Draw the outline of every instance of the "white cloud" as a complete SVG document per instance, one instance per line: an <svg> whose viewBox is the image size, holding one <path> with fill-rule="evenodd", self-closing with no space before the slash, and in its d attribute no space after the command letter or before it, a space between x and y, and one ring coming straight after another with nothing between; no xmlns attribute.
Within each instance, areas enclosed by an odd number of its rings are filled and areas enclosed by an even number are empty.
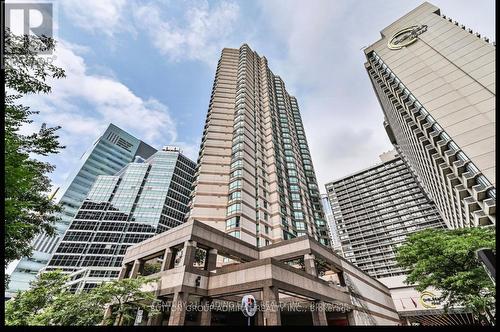
<svg viewBox="0 0 500 332"><path fill-rule="evenodd" d="M96 33L103 33L109 36L113 36L118 31L128 30L130 27L124 19L123 13L128 1L122 0L88 0L84 1L78 0L64 0L60 2L66 15L72 20L74 24L83 29Z"/></svg>
<svg viewBox="0 0 500 332"><path fill-rule="evenodd" d="M161 17L162 11L159 6L151 3L138 5L134 10L134 17L136 25L145 29L155 46L165 55L172 61L187 60L200 60L212 64L216 63L217 59L223 47L227 47L228 39L239 16L239 6L234 3L222 1L209 5L209 1L202 1L188 7L185 12L183 24L172 18Z"/></svg>
<svg viewBox="0 0 500 332"><path fill-rule="evenodd" d="M64 181L60 177L63 172L74 169L81 155L105 129L109 123L113 123L140 139L158 148L164 145L180 145L192 153L194 149L192 144L177 141L178 136L175 123L166 105L153 98L144 99L138 96L122 83L113 78L88 74L84 59L75 52L71 44L60 41L56 49L56 65L65 69L67 78L56 80L49 80L48 84L52 87L52 92L47 95L32 95L24 97L22 102L41 113L35 117L35 124L23 128L23 132L32 132L38 130L40 123L45 122L49 126L61 125L60 136L60 142L67 147L59 154L51 158L51 162L57 165L60 170L54 176L54 180L58 185Z"/></svg>
<svg viewBox="0 0 500 332"><path fill-rule="evenodd" d="M96 33L103 32L111 37L125 29L141 32L170 61L192 60L204 62L214 68L223 47L237 47L245 41L261 55L267 56L272 71L284 78L288 92L297 96L321 191L325 183L378 162L378 155L391 148L382 124L383 116L363 65L365 60L361 48L377 40L380 30L420 4L419 0L402 1L398 0L361 1L343 0L287 1L263 0L258 3L257 10L242 14L248 3L193 1L156 1L93 0L89 1L65 0L62 5L65 12L78 26ZM86 50L78 49L77 45L66 45L69 53L60 60L66 62L64 68L71 68L73 81L68 77L53 90L57 101L47 106L53 120L61 121L65 129L95 137L106 125L106 121L119 121L139 137L155 142L164 137L177 142L191 158L196 159L198 146L177 138L175 126L165 106L152 99L140 98L103 69L98 71L107 75L88 75L84 59L77 55ZM494 14L487 9L495 6L493 0L477 1L472 7L469 1L432 0L443 12L494 40ZM75 105L75 99L89 104L89 112L82 113ZM169 143L165 138L160 145Z"/></svg>
<svg viewBox="0 0 500 332"><path fill-rule="evenodd" d="M378 162L378 155L392 147L382 125L383 115L365 71L363 53L360 49L370 37L359 25L368 24L356 15L358 7L366 4L357 4L350 1L316 1L312 2L288 1L260 1L264 22L271 22L270 40L281 40L285 47L282 53L268 58L270 66L274 73L280 75L286 83L288 92L297 97L320 189L324 193L324 184L342 176L372 165ZM264 55L270 46L267 40L257 40L256 50ZM373 35L373 42L377 37L377 31Z"/></svg>
<svg viewBox="0 0 500 332"><path fill-rule="evenodd" d="M421 4L418 0L404 1L394 0L372 1L332 0L298 1L294 0L276 1L260 0L259 5L263 17L257 22L266 30L265 38L257 33L250 46L268 58L271 69L285 80L288 92L297 96L319 184L322 192L326 183L379 162L378 155L392 148L383 126L383 114L364 67L365 57L361 48L378 40L382 29ZM469 1L433 0L432 3L441 8L442 12L494 39L494 14L488 10L494 7L494 0L476 1L473 6ZM283 46L282 52L272 52L277 41Z"/></svg>

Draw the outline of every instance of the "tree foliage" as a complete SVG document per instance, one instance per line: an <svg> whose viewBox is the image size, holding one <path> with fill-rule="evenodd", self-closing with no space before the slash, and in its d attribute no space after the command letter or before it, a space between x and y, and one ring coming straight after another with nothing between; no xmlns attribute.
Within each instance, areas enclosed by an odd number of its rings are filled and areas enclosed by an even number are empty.
<svg viewBox="0 0 500 332"><path fill-rule="evenodd" d="M120 322L132 321L138 308L145 309L152 315L157 313L151 305L156 299L153 293L141 290L144 285L155 280L146 277L118 280L104 283L87 292L71 293L66 286L69 277L60 271L53 271L40 274L31 285L29 290L18 293L16 297L6 302L5 311L5 325L66 326L83 326L110 325ZM109 316L105 318L105 312L110 304L112 309Z"/></svg>
<svg viewBox="0 0 500 332"><path fill-rule="evenodd" d="M491 311L495 302L495 287L482 265L476 257L475 250L482 248L496 249L494 228L464 228L455 230L439 229L428 229L412 234L402 246L397 249L396 259L399 265L409 271L405 283L414 284L417 291L423 291L430 286L441 292L439 300L444 304L445 310L452 306L464 306L470 309L477 315L483 318L488 315L491 320Z"/></svg>
<svg viewBox="0 0 500 332"><path fill-rule="evenodd" d="M157 279L139 276L138 277L112 281L104 284L100 287L93 290L99 297L107 300L107 303L111 303L111 312L110 316L106 318L105 324L117 324L122 325L134 320L137 309L148 310L150 315L154 315L158 313L151 304L156 301L156 296L151 292L141 290L142 286Z"/></svg>
<svg viewBox="0 0 500 332"><path fill-rule="evenodd" d="M41 274L36 280L31 283L31 289L23 292L19 292L15 298L6 302L5 311L5 319L6 325L43 325L38 323L45 310L48 308L62 296L66 293L64 285L67 281L68 277L58 271Z"/></svg>
<svg viewBox="0 0 500 332"><path fill-rule="evenodd" d="M47 191L51 186L47 173L53 171L54 165L34 159L34 155L46 156L57 152L64 147L59 144L56 132L60 127L47 128L43 125L39 132L27 136L20 133L21 127L33 122L32 116L39 113L19 103L19 99L28 94L49 93L52 88L45 82L49 78L59 79L65 76L64 70L50 63L39 55L40 52L54 49L55 45L53 38L32 36L15 36L7 28L5 36L5 84L7 92L4 105L5 113L5 189L5 266L12 261L31 254L30 242L38 233L43 232L52 235L54 231L53 225L56 220L54 213L59 211L59 207L52 202L47 195Z"/></svg>

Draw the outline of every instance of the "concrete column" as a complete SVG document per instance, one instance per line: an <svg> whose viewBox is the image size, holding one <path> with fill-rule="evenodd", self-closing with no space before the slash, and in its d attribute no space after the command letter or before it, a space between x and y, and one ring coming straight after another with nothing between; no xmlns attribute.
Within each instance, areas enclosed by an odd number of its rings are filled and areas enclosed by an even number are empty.
<svg viewBox="0 0 500 332"><path fill-rule="evenodd" d="M160 326L163 318L163 312L161 312L156 315L153 316L149 315L148 317L147 326Z"/></svg>
<svg viewBox="0 0 500 332"><path fill-rule="evenodd" d="M357 324L356 325L356 320L354 314L354 310L351 311L347 313L348 322L350 326L356 326Z"/></svg>
<svg viewBox="0 0 500 332"><path fill-rule="evenodd" d="M186 313L186 308L188 296L189 294L185 292L178 292L174 294L168 325L170 326L173 325L184 325Z"/></svg>
<svg viewBox="0 0 500 332"><path fill-rule="evenodd" d="M216 269L217 257L218 252L217 249L209 249L207 253L206 262L206 270L208 271L212 271Z"/></svg>
<svg viewBox="0 0 500 332"><path fill-rule="evenodd" d="M312 315L313 323L314 326L327 326L328 324L325 310L324 309L324 302L320 301L315 301L315 307L312 311Z"/></svg>
<svg viewBox="0 0 500 332"><path fill-rule="evenodd" d="M312 275L317 276L317 271L315 263L315 256L312 254L305 254L304 256L304 260L305 270L306 272Z"/></svg>
<svg viewBox="0 0 500 332"><path fill-rule="evenodd" d="M269 326L281 326L281 318L279 306L278 288L273 286L264 286L263 289L263 306L266 308L263 312L264 325Z"/></svg>
<svg viewBox="0 0 500 332"><path fill-rule="evenodd" d="M189 240L184 243L183 253L182 256L181 260L180 265L184 265L190 267L192 267L195 259L196 247L197 243L194 241Z"/></svg>
<svg viewBox="0 0 500 332"><path fill-rule="evenodd" d="M340 286L345 287L346 285L345 279L344 276L344 272L342 271L338 272L337 271L337 275L339 280Z"/></svg>
<svg viewBox="0 0 500 332"><path fill-rule="evenodd" d="M164 271L173 268L174 262L174 253L172 249L171 248L167 248L164 253L163 262L161 267L161 271Z"/></svg>
<svg viewBox="0 0 500 332"><path fill-rule="evenodd" d="M128 265L124 265L126 266L123 266L118 277L118 280L121 280L127 277L127 275L130 270Z"/></svg>
<svg viewBox="0 0 500 332"><path fill-rule="evenodd" d="M136 278L139 273L140 271L141 273L143 263L139 260L135 260L134 262L130 276L130 278Z"/></svg>
<svg viewBox="0 0 500 332"><path fill-rule="evenodd" d="M255 316L255 325L258 326L263 326L264 324L263 313L264 312L260 310L256 312L254 318Z"/></svg>
<svg viewBox="0 0 500 332"><path fill-rule="evenodd" d="M212 301L210 298L203 298L201 301L202 310L201 315L200 325L203 326L210 326L211 324L211 311L209 307Z"/></svg>

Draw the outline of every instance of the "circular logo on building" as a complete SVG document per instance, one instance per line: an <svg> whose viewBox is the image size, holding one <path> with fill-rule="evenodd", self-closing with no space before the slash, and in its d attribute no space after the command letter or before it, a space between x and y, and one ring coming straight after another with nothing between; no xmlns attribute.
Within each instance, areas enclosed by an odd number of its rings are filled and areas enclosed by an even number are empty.
<svg viewBox="0 0 500 332"><path fill-rule="evenodd" d="M437 302L436 304L435 296L436 295L429 291L425 291L423 292L422 292L419 299L421 304L424 308L436 308Z"/></svg>
<svg viewBox="0 0 500 332"><path fill-rule="evenodd" d="M257 308L256 302L255 298L251 295L245 295L242 299L242 307L241 309L243 313L246 317L251 317L255 315Z"/></svg>
<svg viewBox="0 0 500 332"><path fill-rule="evenodd" d="M418 25L414 26L411 26L403 29L395 33L392 37L388 42L389 49L394 50L398 50L413 43L417 40L419 35L427 31L427 25Z"/></svg>

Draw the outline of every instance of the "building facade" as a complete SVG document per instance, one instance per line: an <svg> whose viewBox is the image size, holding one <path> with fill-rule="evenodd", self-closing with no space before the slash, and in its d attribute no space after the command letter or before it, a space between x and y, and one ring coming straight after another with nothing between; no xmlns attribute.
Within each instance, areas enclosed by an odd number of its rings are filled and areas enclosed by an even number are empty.
<svg viewBox="0 0 500 332"><path fill-rule="evenodd" d="M287 93L283 80L269 69L266 58L260 56L245 44L238 49L223 49L217 68L199 155L198 164L191 205L189 220L199 220L258 247L308 234L327 246L330 242L317 182L296 98Z"/></svg>
<svg viewBox="0 0 500 332"><path fill-rule="evenodd" d="M72 286L74 290L89 289L104 281L117 278L126 249L131 245L142 241L154 235L170 229L183 223L187 210L196 164L181 154L177 148L164 148L145 161L140 160L129 164L115 175L99 175L54 253L46 269L51 270L59 269L72 274Z"/></svg>
<svg viewBox="0 0 500 332"><path fill-rule="evenodd" d="M287 325L398 325L400 321L387 287L306 234L290 240L284 240L268 246L259 247L234 237L201 221L193 220L127 248L119 278L136 278L139 274L157 279L143 287L154 293L158 302L159 313L153 316L144 309L141 321L123 320L120 325L133 325L166 326L176 325L233 326L262 325L266 326ZM242 314L240 306L244 295L253 295L258 310L250 320ZM230 257L235 263L223 266L217 265L217 256ZM150 265L160 263L161 269L152 271ZM302 264L290 264L299 260Z"/></svg>
<svg viewBox="0 0 500 332"><path fill-rule="evenodd" d="M325 217L328 225L330 236L331 246L334 251L343 257L341 242L338 233L333 213L328 196L328 195L322 193L321 197L323 209L325 213Z"/></svg>
<svg viewBox="0 0 500 332"><path fill-rule="evenodd" d="M395 248L402 244L409 234L427 228L442 228L446 227L435 206L428 198L403 160L394 152L381 154L382 163L326 184L326 188L333 212L334 218L344 257L370 275L376 278L384 278L402 275L406 272L398 266L395 259Z"/></svg>
<svg viewBox="0 0 500 332"><path fill-rule="evenodd" d="M7 293L7 297L20 290L25 290L29 288L29 283L34 280L37 273L46 266L51 256L74 217L96 179L100 175L113 175L130 162L137 158L147 159L156 152L154 148L131 135L113 124L110 124L105 131L81 157L78 166L68 177L63 187L57 193L54 200L62 206L62 211L57 214L61 219L55 224L56 235L50 237L43 233L37 236L32 243L34 249L31 257L22 259L14 263L15 267L10 277L10 281Z"/></svg>
<svg viewBox="0 0 500 332"><path fill-rule="evenodd" d="M392 142L416 175L429 196L434 202L448 227L453 228L495 225L496 188L495 175L495 65L496 46L486 38L441 13L439 8L425 2L381 31L381 39L364 50L367 60L365 66L385 116L385 127Z"/></svg>

